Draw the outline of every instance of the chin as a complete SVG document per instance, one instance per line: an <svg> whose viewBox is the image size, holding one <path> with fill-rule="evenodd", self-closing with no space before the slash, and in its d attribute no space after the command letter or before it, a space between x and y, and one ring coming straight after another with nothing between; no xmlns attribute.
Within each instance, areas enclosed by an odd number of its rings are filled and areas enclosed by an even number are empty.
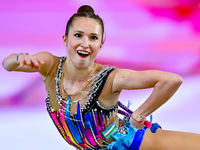
<svg viewBox="0 0 200 150"><path fill-rule="evenodd" d="M76 67L81 69L86 68L91 65L87 64L89 63L79 63L75 65Z"/></svg>
<svg viewBox="0 0 200 150"><path fill-rule="evenodd" d="M76 67L82 69L86 68L92 65L94 63L92 62L81 62L77 64L76 63Z"/></svg>

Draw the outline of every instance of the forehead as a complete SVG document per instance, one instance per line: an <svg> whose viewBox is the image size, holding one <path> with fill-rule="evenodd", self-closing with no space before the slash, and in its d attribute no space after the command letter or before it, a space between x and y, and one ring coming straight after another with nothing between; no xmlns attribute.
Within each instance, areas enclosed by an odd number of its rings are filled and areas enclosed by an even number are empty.
<svg viewBox="0 0 200 150"><path fill-rule="evenodd" d="M93 33L100 34L102 30L101 25L96 20L91 18L90 18L81 17L77 18L74 20L70 30L73 31L79 30L78 31Z"/></svg>

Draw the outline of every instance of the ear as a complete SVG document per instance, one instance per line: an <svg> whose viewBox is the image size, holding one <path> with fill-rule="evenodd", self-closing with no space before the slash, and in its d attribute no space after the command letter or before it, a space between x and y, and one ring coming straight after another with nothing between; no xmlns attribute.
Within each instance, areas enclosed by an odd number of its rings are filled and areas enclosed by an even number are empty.
<svg viewBox="0 0 200 150"><path fill-rule="evenodd" d="M65 35L62 36L63 44L67 46L68 45L67 36Z"/></svg>
<svg viewBox="0 0 200 150"><path fill-rule="evenodd" d="M103 41L100 46L99 50L100 52L104 43Z"/></svg>

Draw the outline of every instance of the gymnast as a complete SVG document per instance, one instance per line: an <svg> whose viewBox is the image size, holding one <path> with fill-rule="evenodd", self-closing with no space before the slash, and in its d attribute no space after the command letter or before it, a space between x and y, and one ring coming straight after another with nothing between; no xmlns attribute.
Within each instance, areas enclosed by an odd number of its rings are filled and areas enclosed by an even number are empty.
<svg viewBox="0 0 200 150"><path fill-rule="evenodd" d="M193 133L163 130L160 125L147 119L151 114L171 98L183 81L181 77L177 74L156 70L150 70L138 71L127 69L122 69L107 65L101 65L94 60L104 44L104 24L101 18L95 14L93 8L87 5L83 5L78 10L68 21L65 33L62 38L64 44L67 48L67 55L62 57L56 56L48 52L40 52L30 56L28 53L11 54L4 59L2 63L6 71L39 72L43 78L46 92L46 97L45 101L49 115L60 134L68 144L79 150L143 150L196 150L200 149L200 135ZM146 100L137 109L133 111L118 101L119 96L123 89L128 90L145 89L148 88L153 88L152 92ZM125 117L119 117L120 114Z"/></svg>

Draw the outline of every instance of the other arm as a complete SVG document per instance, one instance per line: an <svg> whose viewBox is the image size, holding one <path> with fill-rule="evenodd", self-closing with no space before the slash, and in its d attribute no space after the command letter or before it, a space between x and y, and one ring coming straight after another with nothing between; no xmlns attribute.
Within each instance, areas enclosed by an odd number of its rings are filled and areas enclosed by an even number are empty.
<svg viewBox="0 0 200 150"><path fill-rule="evenodd" d="M182 83L183 82L182 78L178 75L173 73L165 72L156 70L136 71L125 69L119 69L119 70L114 79L113 86L113 92L121 91L123 89L131 90L138 89L154 88L153 91L147 99L138 109L138 111L134 111L132 115L134 119L136 119L139 123L143 118L148 116L157 109L161 106L172 97ZM134 126L141 128L142 126L135 121L131 118L130 123ZM142 114L142 118L141 116L140 114Z"/></svg>

